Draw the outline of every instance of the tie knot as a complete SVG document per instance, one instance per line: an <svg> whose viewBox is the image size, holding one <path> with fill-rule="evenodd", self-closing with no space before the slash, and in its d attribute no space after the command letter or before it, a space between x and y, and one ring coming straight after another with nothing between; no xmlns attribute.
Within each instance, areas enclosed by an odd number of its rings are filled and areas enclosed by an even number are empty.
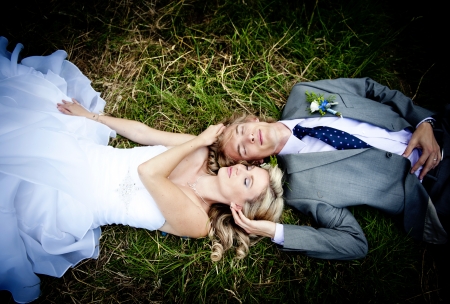
<svg viewBox="0 0 450 304"><path fill-rule="evenodd" d="M313 128L303 127L299 125L296 125L293 130L293 135L300 139L307 135L318 139L331 146L338 150L353 149L370 148L371 146L365 142L358 138L346 132L326 126L318 126Z"/></svg>
<svg viewBox="0 0 450 304"><path fill-rule="evenodd" d="M293 130L293 133L297 138L302 139L304 136L309 135L312 130L311 128L303 127L299 125L296 125Z"/></svg>

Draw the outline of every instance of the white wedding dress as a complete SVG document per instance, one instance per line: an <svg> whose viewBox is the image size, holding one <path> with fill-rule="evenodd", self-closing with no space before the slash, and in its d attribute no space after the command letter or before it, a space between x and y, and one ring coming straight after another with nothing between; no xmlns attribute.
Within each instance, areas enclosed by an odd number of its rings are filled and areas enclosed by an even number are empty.
<svg viewBox="0 0 450 304"><path fill-rule="evenodd" d="M18 44L12 54L6 51L7 40L0 36L0 290L10 290L16 302L30 302L40 295L39 279L35 273L59 277L83 259L97 257L99 249L100 225L116 223L152 230L160 228L166 222L152 198L142 184L137 173L137 165L166 150L164 146L142 147L130 149L117 149L107 146L110 137L116 133L106 126L88 119L61 114L56 107L56 103L74 98L91 111L97 113L103 109L105 102L92 88L89 81L76 66L65 60L67 53L60 50L48 56L39 56L24 58L19 65L17 59L22 46Z"/></svg>

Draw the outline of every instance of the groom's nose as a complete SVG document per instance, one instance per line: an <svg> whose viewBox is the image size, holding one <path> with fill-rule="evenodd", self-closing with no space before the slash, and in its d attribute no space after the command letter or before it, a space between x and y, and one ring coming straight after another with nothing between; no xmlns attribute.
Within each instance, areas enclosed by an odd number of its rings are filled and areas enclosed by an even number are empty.
<svg viewBox="0 0 450 304"><path fill-rule="evenodd" d="M253 132L248 131L250 132L247 134L247 138L250 143L254 143L255 139Z"/></svg>

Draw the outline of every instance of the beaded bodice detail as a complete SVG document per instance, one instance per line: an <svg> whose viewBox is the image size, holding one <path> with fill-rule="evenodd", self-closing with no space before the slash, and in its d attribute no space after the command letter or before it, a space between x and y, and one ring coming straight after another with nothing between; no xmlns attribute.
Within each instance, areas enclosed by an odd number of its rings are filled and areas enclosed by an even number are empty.
<svg viewBox="0 0 450 304"><path fill-rule="evenodd" d="M93 206L94 217L93 226L99 226L109 224L123 224L132 226L138 228L145 228L151 230L159 229L165 221L156 204L150 194L140 180L137 170L138 166L153 157L165 151L166 147L160 146L138 147L130 149L116 149L106 146L93 146L88 148L89 154L89 159L93 172L95 183L96 190L99 190L95 192L97 205Z"/></svg>
<svg viewBox="0 0 450 304"><path fill-rule="evenodd" d="M129 206L132 201L133 197L135 196L137 191L141 189L140 188L136 183L136 182L131 176L129 171L128 170L127 174L119 185L116 191L118 194L120 199L123 203L125 206L126 210L126 214L128 214L128 212Z"/></svg>

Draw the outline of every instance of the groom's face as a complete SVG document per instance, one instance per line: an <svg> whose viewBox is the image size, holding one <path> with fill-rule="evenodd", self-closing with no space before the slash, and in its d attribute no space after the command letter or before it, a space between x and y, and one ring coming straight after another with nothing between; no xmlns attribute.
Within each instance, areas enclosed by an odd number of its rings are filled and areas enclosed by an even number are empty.
<svg viewBox="0 0 450 304"><path fill-rule="evenodd" d="M253 122L248 122L227 127L224 133L224 139L226 143L224 146L224 154L235 160L245 160L250 161L261 160L275 153L279 144L279 140L277 131L273 123L255 121Z"/></svg>

